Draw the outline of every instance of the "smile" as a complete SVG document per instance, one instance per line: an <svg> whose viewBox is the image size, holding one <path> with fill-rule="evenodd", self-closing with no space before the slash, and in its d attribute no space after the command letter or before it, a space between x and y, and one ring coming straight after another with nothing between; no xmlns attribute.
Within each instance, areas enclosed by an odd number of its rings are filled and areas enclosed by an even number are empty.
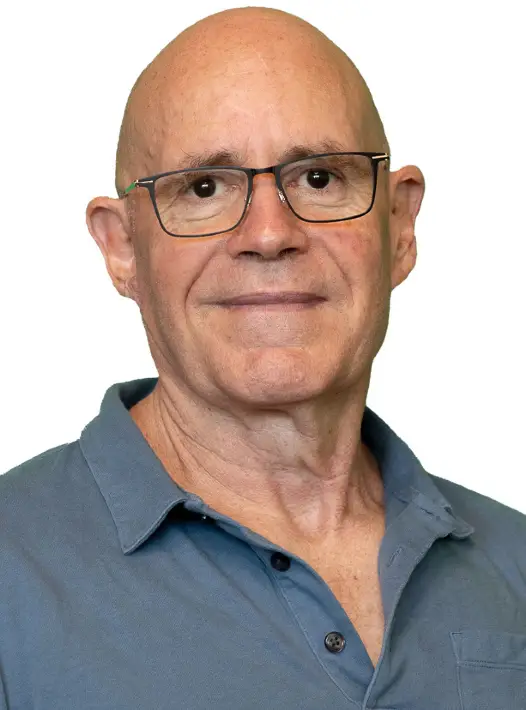
<svg viewBox="0 0 526 710"><path fill-rule="evenodd" d="M298 292L266 292L260 293L245 294L220 301L219 305L232 308L245 307L311 307L317 305L326 300L324 298L312 293Z"/></svg>

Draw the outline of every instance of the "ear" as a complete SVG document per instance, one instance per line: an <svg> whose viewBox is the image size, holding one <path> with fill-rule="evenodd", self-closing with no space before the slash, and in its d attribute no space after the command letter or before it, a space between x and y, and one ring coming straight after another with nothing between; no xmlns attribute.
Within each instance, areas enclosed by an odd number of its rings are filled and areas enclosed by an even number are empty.
<svg viewBox="0 0 526 710"><path fill-rule="evenodd" d="M393 289L405 280L414 267L417 253L415 234L415 222L420 209L425 189L424 176L417 166L406 166L390 175L390 229L391 255L391 288Z"/></svg>
<svg viewBox="0 0 526 710"><path fill-rule="evenodd" d="M130 222L122 200L105 197L97 197L89 202L86 212L86 221L89 231L102 253L105 261L107 270L116 289L122 296L131 298L139 304L139 296L137 288L135 254L134 248L131 238Z"/></svg>

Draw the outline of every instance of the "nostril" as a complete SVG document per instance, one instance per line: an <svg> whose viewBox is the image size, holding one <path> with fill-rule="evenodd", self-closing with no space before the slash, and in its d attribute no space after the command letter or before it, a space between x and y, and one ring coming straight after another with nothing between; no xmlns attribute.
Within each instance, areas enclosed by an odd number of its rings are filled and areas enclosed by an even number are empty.
<svg viewBox="0 0 526 710"><path fill-rule="evenodd" d="M266 261L270 258L265 253L251 250L242 250L238 255L238 257L244 257L258 261ZM278 251L275 255L272 256L273 259L286 258L292 255L300 252L300 250L294 247L288 247Z"/></svg>
<svg viewBox="0 0 526 710"><path fill-rule="evenodd" d="M264 259L263 255L258 252L254 251L246 250L242 250L244 251L239 252L238 257L245 257L250 258L256 260L260 260Z"/></svg>

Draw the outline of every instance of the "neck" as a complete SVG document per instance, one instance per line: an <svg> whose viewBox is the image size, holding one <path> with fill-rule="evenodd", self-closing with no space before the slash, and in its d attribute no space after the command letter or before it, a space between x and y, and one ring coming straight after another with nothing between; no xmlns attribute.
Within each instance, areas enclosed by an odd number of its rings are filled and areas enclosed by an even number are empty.
<svg viewBox="0 0 526 710"><path fill-rule="evenodd" d="M129 410L131 416L172 479L184 489L196 494L217 510L241 522L256 517L262 524L275 527L299 539L329 542L351 526L368 520L383 513L383 485L376 460L360 438L366 392L340 395L329 403L303 403L278 410L226 411L182 396L180 390L160 380L154 391Z"/></svg>

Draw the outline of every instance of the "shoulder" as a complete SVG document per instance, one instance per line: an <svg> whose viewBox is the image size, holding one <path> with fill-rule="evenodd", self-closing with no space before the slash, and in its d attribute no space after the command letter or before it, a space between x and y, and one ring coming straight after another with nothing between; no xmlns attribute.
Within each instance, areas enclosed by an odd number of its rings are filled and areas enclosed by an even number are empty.
<svg viewBox="0 0 526 710"><path fill-rule="evenodd" d="M526 534L526 515L517 510L489 497L452 481L430 474L433 481L442 494L447 498L456 512L463 517L475 527L477 523L486 529L497 531L501 529Z"/></svg>
<svg viewBox="0 0 526 710"><path fill-rule="evenodd" d="M58 536L59 531L78 524L80 513L88 507L94 496L100 495L80 448L78 440L53 447L17 465L0 476L0 517L2 534L0 541L0 549L10 546L17 547L31 545L38 548L42 544L50 544L52 538Z"/></svg>
<svg viewBox="0 0 526 710"><path fill-rule="evenodd" d="M450 503L454 512L475 528L472 538L473 544L489 557L498 566L518 566L521 571L521 576L526 583L526 515L521 512L480 493L448 480L430 474L435 485Z"/></svg>
<svg viewBox="0 0 526 710"><path fill-rule="evenodd" d="M75 444L67 443L56 446L41 453L17 465L0 476L0 509L6 513L9 507L24 502L49 490L49 486L67 469L67 461Z"/></svg>

